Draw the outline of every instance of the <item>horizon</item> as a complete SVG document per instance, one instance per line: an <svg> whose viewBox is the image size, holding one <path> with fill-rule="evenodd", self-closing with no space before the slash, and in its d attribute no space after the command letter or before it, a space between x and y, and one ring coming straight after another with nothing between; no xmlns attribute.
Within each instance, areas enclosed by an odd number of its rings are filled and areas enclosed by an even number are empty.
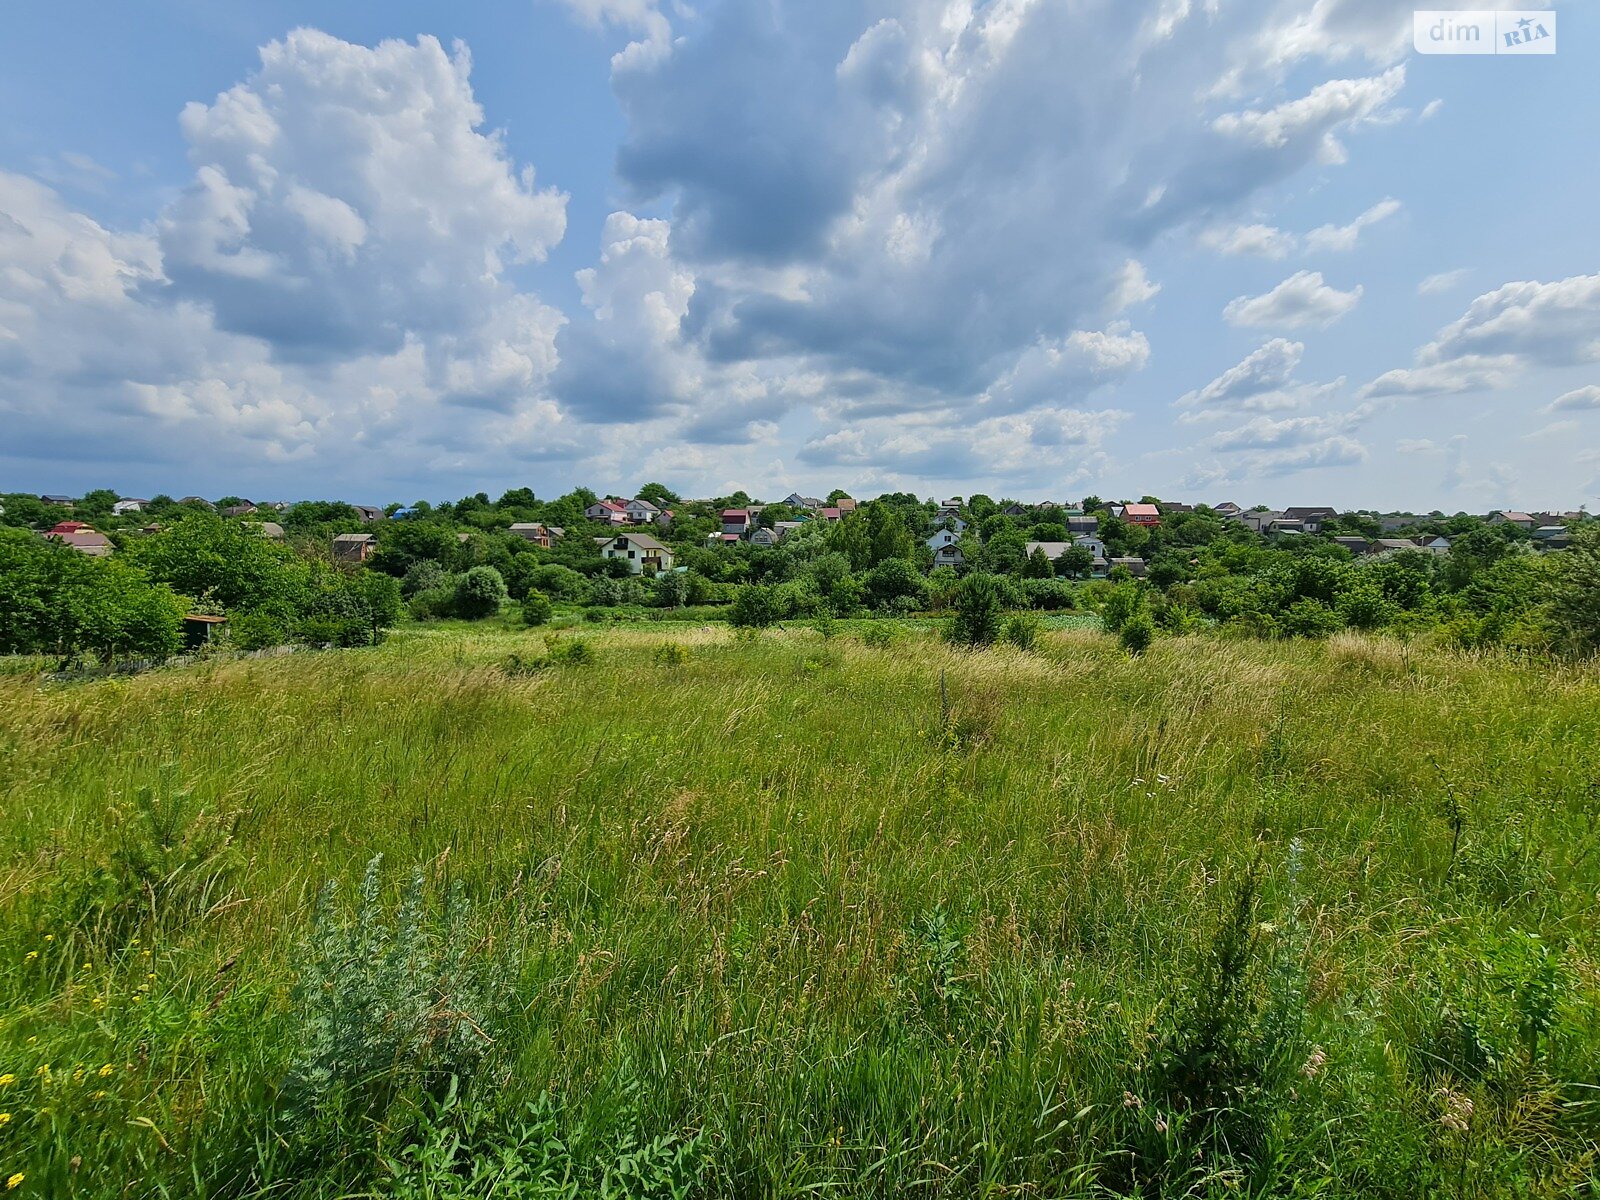
<svg viewBox="0 0 1600 1200"><path fill-rule="evenodd" d="M17 12L0 62L0 412L0 492L79 493L115 480L124 494L436 496L571 489L631 475L689 494L985 494L1001 499L1104 494L1450 514L1588 508L1600 495L1600 244L1591 213L1600 160L1569 149L1598 131L1593 6L1559 4L1561 52L1537 57L1415 54L1410 8L1390 0L1249 0L1221 14L1186 5L836 4L551 0L454 10L281 0L248 8L163 1L77 23L44 9Z"/></svg>

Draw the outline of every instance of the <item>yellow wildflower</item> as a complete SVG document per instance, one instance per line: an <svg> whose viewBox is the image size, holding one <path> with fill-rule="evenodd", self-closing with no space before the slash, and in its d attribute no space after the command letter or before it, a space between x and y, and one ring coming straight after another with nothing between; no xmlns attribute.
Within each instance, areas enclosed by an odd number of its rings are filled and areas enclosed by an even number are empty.
<svg viewBox="0 0 1600 1200"><path fill-rule="evenodd" d="M103 996L98 996L93 997L91 1002L94 1009L101 1009L105 1007L106 1002Z"/></svg>
<svg viewBox="0 0 1600 1200"><path fill-rule="evenodd" d="M36 960L39 956L39 952L35 951L30 951L25 955L24 962L27 963Z"/></svg>
<svg viewBox="0 0 1600 1200"><path fill-rule="evenodd" d="M15 1082L16 1076L11 1073L0 1075L0 1087L5 1087L10 1085Z"/></svg>
<svg viewBox="0 0 1600 1200"><path fill-rule="evenodd" d="M45 943L52 943L55 939L55 935L51 934L47 934L44 938Z"/></svg>
<svg viewBox="0 0 1600 1200"><path fill-rule="evenodd" d="M84 1068L80 1067L74 1070L72 1078L74 1083L81 1084L85 1077Z"/></svg>
<svg viewBox="0 0 1600 1200"><path fill-rule="evenodd" d="M108 1093L102 1090L91 1093L91 1100L100 1101L106 1099Z"/></svg>
<svg viewBox="0 0 1600 1200"><path fill-rule="evenodd" d="M115 1069L110 1063L100 1066L98 1073L101 1078L109 1077L113 1074Z"/></svg>
<svg viewBox="0 0 1600 1200"><path fill-rule="evenodd" d="M25 1178L24 1173L18 1172L9 1177L6 1184L7 1190L14 1190L22 1184Z"/></svg>
<svg viewBox="0 0 1600 1200"><path fill-rule="evenodd" d="M10 1123L12 1118L10 1112L0 1112L0 1127Z"/></svg>

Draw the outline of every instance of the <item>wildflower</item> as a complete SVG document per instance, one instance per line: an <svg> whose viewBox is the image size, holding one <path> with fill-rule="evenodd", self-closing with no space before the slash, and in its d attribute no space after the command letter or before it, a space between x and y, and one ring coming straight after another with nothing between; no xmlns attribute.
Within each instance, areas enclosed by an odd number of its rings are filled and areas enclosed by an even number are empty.
<svg viewBox="0 0 1600 1200"><path fill-rule="evenodd" d="M92 998L91 1003L93 1008L98 1010L104 1008L106 1003L104 997L98 995Z"/></svg>
<svg viewBox="0 0 1600 1200"><path fill-rule="evenodd" d="M25 955L24 960L25 963L29 963L35 960L39 957L39 951L30 951Z"/></svg>
<svg viewBox="0 0 1600 1200"><path fill-rule="evenodd" d="M1165 1117L1158 1115L1155 1120L1155 1131L1163 1135L1168 1132L1169 1126Z"/></svg>
<svg viewBox="0 0 1600 1200"><path fill-rule="evenodd" d="M11 1073L6 1073L0 1076L0 1087L4 1087L9 1086L15 1082L16 1076Z"/></svg>
<svg viewBox="0 0 1600 1200"><path fill-rule="evenodd" d="M1321 1071L1327 1060L1327 1055L1320 1046L1315 1046L1307 1060L1300 1069L1301 1075L1308 1079L1315 1078Z"/></svg>
<svg viewBox="0 0 1600 1200"><path fill-rule="evenodd" d="M10 1112L0 1112L0 1128L10 1123L12 1118Z"/></svg>
<svg viewBox="0 0 1600 1200"><path fill-rule="evenodd" d="M1125 1090L1123 1097L1123 1103L1125 1108L1130 1109L1141 1109L1143 1105L1142 1099L1128 1091Z"/></svg>
<svg viewBox="0 0 1600 1200"><path fill-rule="evenodd" d="M73 1083L81 1084L84 1080L85 1076L85 1072L82 1067L78 1067L74 1072L72 1077Z"/></svg>
<svg viewBox="0 0 1600 1200"><path fill-rule="evenodd" d="M102 1078L110 1077L114 1072L115 1068L109 1063L101 1066L98 1071L98 1075Z"/></svg>
<svg viewBox="0 0 1600 1200"><path fill-rule="evenodd" d="M91 1094L91 1100L100 1101L107 1098L108 1093L103 1090L98 1090Z"/></svg>
<svg viewBox="0 0 1600 1200"><path fill-rule="evenodd" d="M7 1190L14 1190L22 1184L25 1178L24 1173L18 1172L9 1177L6 1184Z"/></svg>
<svg viewBox="0 0 1600 1200"><path fill-rule="evenodd" d="M51 934L46 934L44 937L44 941L47 943L52 943L55 939L55 935Z"/></svg>
<svg viewBox="0 0 1600 1200"><path fill-rule="evenodd" d="M82 965L81 970L84 972L88 972L92 970L92 962L85 961Z"/></svg>
<svg viewBox="0 0 1600 1200"><path fill-rule="evenodd" d="M1466 1134L1475 1108L1470 1098L1447 1087L1443 1087L1434 1093L1434 1098L1440 1102L1442 1111L1439 1120L1440 1125L1454 1132Z"/></svg>

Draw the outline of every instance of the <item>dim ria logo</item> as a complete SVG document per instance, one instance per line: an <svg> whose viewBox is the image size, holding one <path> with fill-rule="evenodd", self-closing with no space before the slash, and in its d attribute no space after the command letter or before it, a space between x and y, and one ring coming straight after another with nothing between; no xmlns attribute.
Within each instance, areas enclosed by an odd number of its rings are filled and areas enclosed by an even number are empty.
<svg viewBox="0 0 1600 1200"><path fill-rule="evenodd" d="M1414 48L1420 54L1491 55L1554 54L1556 49L1556 13L1552 10L1419 10L1414 13Z"/></svg>

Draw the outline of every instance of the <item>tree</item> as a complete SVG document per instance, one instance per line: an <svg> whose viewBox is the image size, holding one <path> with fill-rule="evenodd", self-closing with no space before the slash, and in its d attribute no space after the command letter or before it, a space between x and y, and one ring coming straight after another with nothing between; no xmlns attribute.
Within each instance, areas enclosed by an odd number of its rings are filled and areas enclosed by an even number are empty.
<svg viewBox="0 0 1600 1200"><path fill-rule="evenodd" d="M765 628L777 622L780 615L773 588L753 584L740 587L735 596L729 618L731 624L743 628Z"/></svg>
<svg viewBox="0 0 1600 1200"><path fill-rule="evenodd" d="M1035 547L1023 565L1022 573L1024 578L1033 579L1052 579L1055 574L1055 567L1042 547Z"/></svg>
<svg viewBox="0 0 1600 1200"><path fill-rule="evenodd" d="M1584 654L1600 652L1600 523L1590 521L1575 535L1571 546L1561 554L1556 567L1550 607L1552 617L1564 645L1573 652Z"/></svg>
<svg viewBox="0 0 1600 1200"><path fill-rule="evenodd" d="M296 605L308 580L305 565L286 547L264 538L244 524L224 520L208 512L194 512L155 535L132 542L125 553L132 564L142 569L153 582L164 583L183 596L214 601L227 611L278 605Z"/></svg>
<svg viewBox="0 0 1600 1200"><path fill-rule="evenodd" d="M991 575L982 572L968 575L957 589L954 602L956 611L951 621L948 632L949 640L958 645L973 646L988 646L999 636L1001 620L1001 598L997 580Z"/></svg>
<svg viewBox="0 0 1600 1200"><path fill-rule="evenodd" d="M830 491L827 495L826 500L829 505L834 505L839 499L848 499L852 498L849 493L842 489L837 488Z"/></svg>
<svg viewBox="0 0 1600 1200"><path fill-rule="evenodd" d="M650 502L661 508L668 508L681 502L680 495L658 482L649 482L639 488L636 494L636 498Z"/></svg>
<svg viewBox="0 0 1600 1200"><path fill-rule="evenodd" d="M901 558L890 558L880 563L865 575L865 588L873 607L881 609L896 607L898 602L905 601L911 606L920 606L925 596L925 586L921 576L910 562Z"/></svg>
<svg viewBox="0 0 1600 1200"><path fill-rule="evenodd" d="M684 572L676 571L668 571L660 574L655 578L652 587L653 599L656 605L666 608L680 608L688 601L689 583Z"/></svg>
<svg viewBox="0 0 1600 1200"><path fill-rule="evenodd" d="M1056 561L1056 566L1070 578L1081 578L1088 574L1093 565L1094 555L1086 546L1074 545L1065 549Z"/></svg>
<svg viewBox="0 0 1600 1200"><path fill-rule="evenodd" d="M469 620L485 618L497 614L509 596L502 574L491 566L477 566L465 573L457 584L455 594L455 608L457 615Z"/></svg>

